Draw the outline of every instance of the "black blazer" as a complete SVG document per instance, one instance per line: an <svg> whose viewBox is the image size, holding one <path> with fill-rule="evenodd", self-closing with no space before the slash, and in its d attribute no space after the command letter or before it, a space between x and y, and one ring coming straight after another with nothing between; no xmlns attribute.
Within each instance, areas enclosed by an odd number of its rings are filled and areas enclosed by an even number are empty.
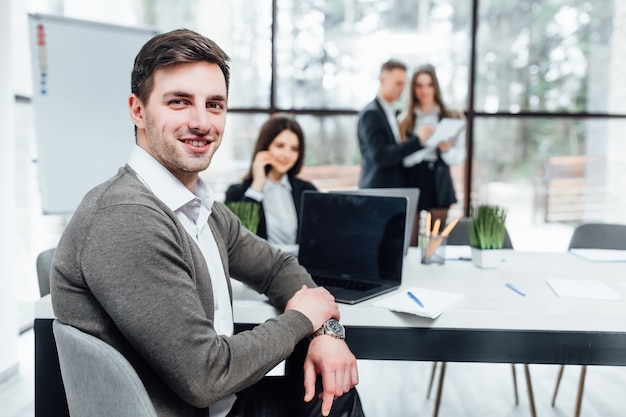
<svg viewBox="0 0 626 417"><path fill-rule="evenodd" d="M267 229L263 205L257 201L244 196L246 191L250 186L252 181L251 179L237 184L233 184L226 190L225 203L234 202L250 202L260 204L262 207L259 223L257 230L257 235L267 240ZM304 191L309 190L317 191L316 187L311 183L297 178L292 178L288 178L292 188L292 193L298 221L299 223L301 212L301 205L302 195ZM299 239L299 233L297 233L297 239Z"/></svg>
<svg viewBox="0 0 626 417"><path fill-rule="evenodd" d="M407 136L407 140L401 144L396 141L385 113L378 99L373 99L359 114L357 131L361 156L361 171L359 184L360 188L380 188L409 187L407 171L402 164L403 158L423 147L414 135Z"/></svg>

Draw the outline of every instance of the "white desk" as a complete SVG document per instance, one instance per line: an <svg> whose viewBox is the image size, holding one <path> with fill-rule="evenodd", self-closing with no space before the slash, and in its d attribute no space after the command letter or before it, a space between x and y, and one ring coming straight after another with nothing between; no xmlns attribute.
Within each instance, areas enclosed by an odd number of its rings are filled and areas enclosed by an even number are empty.
<svg viewBox="0 0 626 417"><path fill-rule="evenodd" d="M371 306L371 300L354 305L340 305L341 321L347 328L347 341L357 358L368 359L416 360L605 365L626 365L626 262L592 262L568 253L532 253L503 250L503 263L496 270L480 270L467 261L446 261L446 265L421 265L416 251L411 249L405 259L402 289L414 286L464 293L466 297L435 320L389 311ZM50 410L50 402L58 401L51 387L50 375L40 375L56 359L54 342L50 340L53 315L48 296L36 303L36 410ZM621 299L616 301L558 298L546 282L549 278L586 279L600 279L620 295ZM250 290L239 285L234 287L234 314L239 330L249 328L276 315L277 311ZM527 294L523 297L504 286L510 282ZM40 390L50 394L37 395Z"/></svg>
<svg viewBox="0 0 626 417"><path fill-rule="evenodd" d="M348 326L359 326L396 328L408 326L415 327L466 329L584 331L626 332L626 263L612 262L590 262L568 253L534 253L503 250L504 260L498 269L485 270L474 267L471 261L447 261L444 266L420 264L418 254L411 250L405 259L403 285L398 291L413 286L463 293L467 296L435 321L407 314L394 313L371 306L372 299L355 305L340 305L341 321ZM546 282L547 278L588 279L601 279L622 296L622 301L588 300L558 298ZM258 301L240 300L235 300L235 322L240 323L259 323L278 314L271 306ZM504 286L509 282L525 292L527 297L523 297ZM247 298L249 290L235 287L235 297L242 295Z"/></svg>
<svg viewBox="0 0 626 417"><path fill-rule="evenodd" d="M341 305L341 320L348 329L348 341L357 357L375 359L439 360L460 361L616 365L626 365L626 262L590 262L568 253L539 253L503 251L503 261L498 269L484 270L474 267L470 261L447 261L444 266L419 264L419 254L412 249L405 259L403 285L398 291L414 286L464 293L466 297L435 320L389 311L371 306L372 300L353 305ZM620 301L558 298L545 280L552 278L581 279L598 279L604 281L622 297ZM270 306L260 301L236 300L235 305L235 322L252 325L263 321L278 313ZM527 294L523 297L506 287L505 283L512 283Z"/></svg>

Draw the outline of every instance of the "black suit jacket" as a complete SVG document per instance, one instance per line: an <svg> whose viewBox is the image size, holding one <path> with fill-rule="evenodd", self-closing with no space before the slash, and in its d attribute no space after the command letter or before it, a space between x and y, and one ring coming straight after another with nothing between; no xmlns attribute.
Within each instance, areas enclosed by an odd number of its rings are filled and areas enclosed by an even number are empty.
<svg viewBox="0 0 626 417"><path fill-rule="evenodd" d="M359 184L360 188L383 188L406 187L410 186L407 176L407 171L402 164L403 158L422 148L421 144L414 135L409 135L403 144L396 141L385 113L378 99L373 99L359 114L357 131L361 156L361 174Z"/></svg>
<svg viewBox="0 0 626 417"><path fill-rule="evenodd" d="M225 203L234 202L250 202L262 205L262 208L259 223L257 230L257 235L267 240L267 229L264 211L263 204L253 199L251 199L245 196L246 190L250 187L252 180L246 180L244 182L232 185L226 190ZM292 188L292 193L298 221L299 223L301 212L301 200L303 192L307 190L317 191L316 187L311 183L297 178L288 178ZM297 239L299 239L299 232L297 235Z"/></svg>

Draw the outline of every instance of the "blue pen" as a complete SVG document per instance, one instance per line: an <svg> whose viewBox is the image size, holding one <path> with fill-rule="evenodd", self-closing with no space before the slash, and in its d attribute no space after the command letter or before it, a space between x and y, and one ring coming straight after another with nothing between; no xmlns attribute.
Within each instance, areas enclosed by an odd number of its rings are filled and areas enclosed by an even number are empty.
<svg viewBox="0 0 626 417"><path fill-rule="evenodd" d="M421 307L423 308L424 306L422 302L410 291L407 291L407 295L416 303Z"/></svg>
<svg viewBox="0 0 626 417"><path fill-rule="evenodd" d="M514 286L510 283L507 283L506 286L507 287L517 293L522 296L526 296L526 294L521 291Z"/></svg>

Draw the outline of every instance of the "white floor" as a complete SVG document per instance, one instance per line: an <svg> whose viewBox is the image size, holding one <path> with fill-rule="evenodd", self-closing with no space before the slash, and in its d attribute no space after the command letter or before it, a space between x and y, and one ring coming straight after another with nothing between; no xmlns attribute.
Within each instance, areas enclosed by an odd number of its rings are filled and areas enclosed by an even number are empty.
<svg viewBox="0 0 626 417"><path fill-rule="evenodd" d="M19 373L9 379L0 385L0 417L34 417L34 335L33 330L30 330L20 336L18 344Z"/></svg>

